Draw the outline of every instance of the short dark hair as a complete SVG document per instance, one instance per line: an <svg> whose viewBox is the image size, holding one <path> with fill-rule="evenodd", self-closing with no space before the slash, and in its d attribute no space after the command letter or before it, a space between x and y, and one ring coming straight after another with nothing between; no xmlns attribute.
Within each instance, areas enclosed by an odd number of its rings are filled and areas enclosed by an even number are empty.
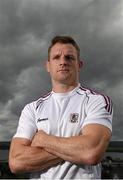
<svg viewBox="0 0 123 180"><path fill-rule="evenodd" d="M50 53L51 49L56 43L67 44L72 44L75 48L77 50L78 56L78 61L80 58L80 49L78 45L74 39L72 37L68 36L55 36L51 41L51 43L48 49L48 60L50 57Z"/></svg>

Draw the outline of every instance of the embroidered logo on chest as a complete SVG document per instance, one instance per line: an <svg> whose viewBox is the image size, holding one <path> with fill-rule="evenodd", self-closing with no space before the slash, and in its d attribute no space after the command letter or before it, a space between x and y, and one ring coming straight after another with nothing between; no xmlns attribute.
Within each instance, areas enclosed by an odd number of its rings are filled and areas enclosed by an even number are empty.
<svg viewBox="0 0 123 180"><path fill-rule="evenodd" d="M70 116L70 120L68 120L72 123L77 123L78 121L79 114L77 113L71 113Z"/></svg>
<svg viewBox="0 0 123 180"><path fill-rule="evenodd" d="M37 124L39 122L48 120L48 118L42 118L44 119L38 118L37 120Z"/></svg>

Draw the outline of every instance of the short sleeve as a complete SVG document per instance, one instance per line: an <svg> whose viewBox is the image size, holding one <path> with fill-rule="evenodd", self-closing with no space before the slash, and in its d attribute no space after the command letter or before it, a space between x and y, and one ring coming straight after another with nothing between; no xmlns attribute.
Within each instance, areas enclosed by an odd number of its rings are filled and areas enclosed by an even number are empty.
<svg viewBox="0 0 123 180"><path fill-rule="evenodd" d="M84 122L82 126L83 127L88 124L99 124L103 125L107 127L112 131L112 122L113 112L112 103L111 99L107 96L99 95L93 95L88 98L88 102L86 106L86 116L84 120Z"/></svg>
<svg viewBox="0 0 123 180"><path fill-rule="evenodd" d="M35 121L34 104L32 103L28 104L27 104L24 108L21 113L21 116L20 116L18 125L16 134L13 136L16 137L26 138L30 140L31 140L36 132L37 129Z"/></svg>

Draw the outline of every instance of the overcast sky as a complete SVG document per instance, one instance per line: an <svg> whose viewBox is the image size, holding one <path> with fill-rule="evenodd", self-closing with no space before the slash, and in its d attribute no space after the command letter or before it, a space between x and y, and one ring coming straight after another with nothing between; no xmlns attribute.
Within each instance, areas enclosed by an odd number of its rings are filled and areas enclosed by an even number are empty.
<svg viewBox="0 0 123 180"><path fill-rule="evenodd" d="M73 36L80 46L81 52L81 57L84 61L84 66L80 74L80 80L83 85L99 91L110 96L114 104L113 133L112 140L123 140L123 62L123 0L0 0L0 141L9 141L15 132L20 114L23 107L28 103L39 98L41 94L49 91L51 87L49 77L44 67L44 63L47 58L47 49L53 36L58 35L68 35Z"/></svg>

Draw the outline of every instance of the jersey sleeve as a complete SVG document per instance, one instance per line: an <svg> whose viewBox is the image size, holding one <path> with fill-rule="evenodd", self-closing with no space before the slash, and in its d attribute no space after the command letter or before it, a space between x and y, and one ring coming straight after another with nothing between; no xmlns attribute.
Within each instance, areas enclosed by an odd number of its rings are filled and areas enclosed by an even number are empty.
<svg viewBox="0 0 123 180"><path fill-rule="evenodd" d="M37 129L35 121L34 105L32 102L31 104L27 104L24 108L21 113L21 116L20 116L18 125L16 133L14 136L14 137L18 137L25 138L31 140L36 132Z"/></svg>
<svg viewBox="0 0 123 180"><path fill-rule="evenodd" d="M89 96L88 101L86 107L86 116L84 120L84 122L82 126L83 127L88 124L99 124L103 125L107 127L112 131L112 122L113 112L112 103L111 99L107 96L99 95L94 95L90 97Z"/></svg>

